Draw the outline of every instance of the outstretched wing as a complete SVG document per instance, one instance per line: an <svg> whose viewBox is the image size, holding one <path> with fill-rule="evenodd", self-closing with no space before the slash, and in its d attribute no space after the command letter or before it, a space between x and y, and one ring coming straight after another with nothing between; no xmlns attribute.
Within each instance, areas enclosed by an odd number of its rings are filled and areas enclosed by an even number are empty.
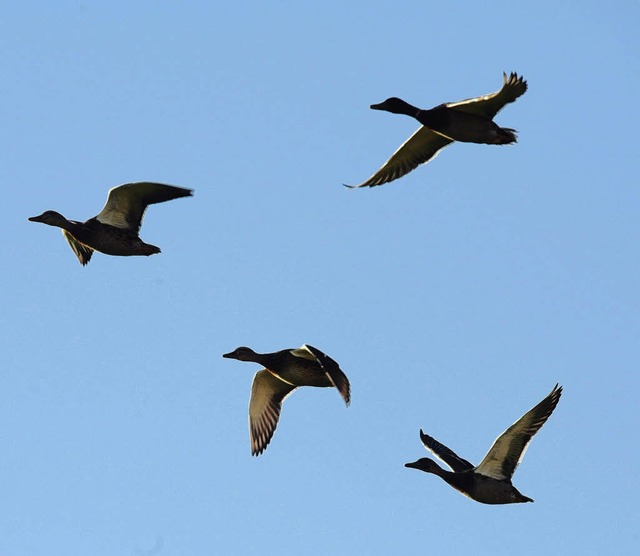
<svg viewBox="0 0 640 556"><path fill-rule="evenodd" d="M266 449L277 427L283 400L297 388L281 380L266 369L257 372L253 380L249 408L249 426L252 455L259 455Z"/></svg>
<svg viewBox="0 0 640 556"><path fill-rule="evenodd" d="M147 205L168 201L173 199L193 195L192 190L170 185L148 182L136 182L122 185L112 188L109 192L106 204L96 218L99 222L138 233L140 228Z"/></svg>
<svg viewBox="0 0 640 556"><path fill-rule="evenodd" d="M474 468L473 464L455 454L452 450L440 443L432 437L424 433L421 428L420 433L420 437L424 446L439 459L449 466L454 472L463 472Z"/></svg>
<svg viewBox="0 0 640 556"><path fill-rule="evenodd" d="M94 251L95 250L80 242L69 232L63 229L62 228L62 233L76 255L81 264L84 266L89 262Z"/></svg>
<svg viewBox="0 0 640 556"><path fill-rule="evenodd" d="M499 480L511 479L518 465L522 459L532 438L545 423L558 404L563 387L556 385L549 395L512 425L494 441L493 445L476 469L477 473Z"/></svg>
<svg viewBox="0 0 640 556"><path fill-rule="evenodd" d="M377 172L361 184L353 186L344 184L349 188L370 187L381 185L402 177L420 165L428 162L436 156L440 150L450 144L452 140L436 133L427 127L422 126L406 141L396 151Z"/></svg>
<svg viewBox="0 0 640 556"><path fill-rule="evenodd" d="M504 83L501 89L495 93L451 103L447 103L446 107L469 113L482 116L491 119L507 104L513 102L519 97L527 91L527 82L523 80L523 76L519 76L513 71L508 78L506 73L503 73L503 79Z"/></svg>

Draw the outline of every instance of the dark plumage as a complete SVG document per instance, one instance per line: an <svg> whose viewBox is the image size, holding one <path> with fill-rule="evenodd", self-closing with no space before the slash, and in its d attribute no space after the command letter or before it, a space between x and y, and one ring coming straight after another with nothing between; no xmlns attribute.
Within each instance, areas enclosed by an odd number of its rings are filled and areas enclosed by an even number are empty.
<svg viewBox="0 0 640 556"><path fill-rule="evenodd" d="M549 395L517 421L498 437L480 464L475 467L469 462L461 458L451 450L431 437L420 431L420 437L425 447L450 467L453 472L441 468L436 462L429 458L422 458L412 463L406 463L405 467L413 468L438 475L451 486L475 501L487 504L504 504L534 501L530 498L523 495L512 485L511 479L526 450L531 439L544 424L554 410L559 401L563 388L556 385Z"/></svg>
<svg viewBox="0 0 640 556"><path fill-rule="evenodd" d="M253 381L249 406L249 425L252 455L259 455L266 449L277 427L282 404L285 398L299 386L333 387L337 389L348 406L350 402L350 387L349 380L334 360L313 346L306 344L297 349L288 349L272 353L259 354L247 347L239 347L232 352L223 355L223 357L258 363L266 367L256 373Z"/></svg>
<svg viewBox="0 0 640 556"><path fill-rule="evenodd" d="M511 73L509 77L504 73L504 86L496 93L452 103L445 103L428 110L421 110L396 97L392 97L381 103L372 105L371 108L410 116L418 120L422 125L392 156L379 170L364 182L354 187L375 186L390 182L401 177L434 158L440 150L454 141L488 144L508 144L517 142L515 130L498 126L492 121L496 114L507 104L513 102L527 90L527 83L515 73Z"/></svg>
<svg viewBox="0 0 640 556"><path fill-rule="evenodd" d="M138 235L145 210L148 205L167 201L181 197L192 196L192 190L165 184L146 182L136 182L113 187L109 192L106 204L98 215L84 222L68 220L57 212L49 210L38 216L29 218L29 221L43 223L61 228L63 234L83 266L89 262L94 250L110 255L125 256L142 255L146 256L161 252L158 247L143 242Z"/></svg>

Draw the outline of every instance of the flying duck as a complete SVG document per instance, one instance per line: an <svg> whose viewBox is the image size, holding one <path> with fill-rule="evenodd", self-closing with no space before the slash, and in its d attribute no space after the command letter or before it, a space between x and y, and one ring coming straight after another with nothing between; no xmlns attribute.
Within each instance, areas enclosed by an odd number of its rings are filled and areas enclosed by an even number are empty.
<svg viewBox="0 0 640 556"><path fill-rule="evenodd" d="M136 182L121 185L110 189L106 204L98 215L84 222L68 220L56 211L49 210L28 220L34 222L39 222L49 225L59 227L82 265L86 265L90 260L94 250L107 254L120 256L149 255L160 253L160 249L156 246L144 243L138 235L145 210L148 205L167 201L181 197L192 196L193 190L175 186L148 182Z"/></svg>
<svg viewBox="0 0 640 556"><path fill-rule="evenodd" d="M437 475L454 488L475 501L487 504L503 504L533 502L533 499L523 495L512 485L511 479L532 438L548 419L558 403L562 392L562 387L556 384L549 395L512 425L498 437L480 464L476 466L460 457L448 448L420 430L420 437L425 447L454 471L449 471L442 468L432 459L422 458L405 466Z"/></svg>
<svg viewBox="0 0 640 556"><path fill-rule="evenodd" d="M252 455L258 456L266 449L276 429L283 400L300 386L336 387L348 407L350 400L350 382L335 361L321 351L305 343L299 349L287 349L272 353L259 354L247 347L239 347L232 352L223 355L222 357L259 363L265 368L257 372L253 380L249 405L249 427Z"/></svg>
<svg viewBox="0 0 640 556"><path fill-rule="evenodd" d="M398 114L405 114L418 120L422 125L391 157L376 173L359 185L346 187L352 188L378 186L392 181L401 177L434 158L442 148L455 141L488 144L511 144L517 141L516 131L509 128L501 128L492 121L498 112L507 104L513 102L527 90L527 82L513 72L508 76L503 72L504 84L499 91L483 96L440 105L428 110L419 109L396 97L389 98L382 103L371 105L371 109L382 110Z"/></svg>

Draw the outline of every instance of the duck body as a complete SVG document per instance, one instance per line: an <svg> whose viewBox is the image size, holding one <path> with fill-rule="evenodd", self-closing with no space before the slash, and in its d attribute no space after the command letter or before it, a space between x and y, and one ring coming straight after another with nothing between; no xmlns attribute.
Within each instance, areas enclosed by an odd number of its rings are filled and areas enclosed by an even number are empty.
<svg viewBox="0 0 640 556"><path fill-rule="evenodd" d="M478 502L486 504L497 504L518 503L533 502L534 500L522 494L515 488L510 480L497 480L481 475L475 475L471 471L460 473L453 473L449 472L453 477L443 478L449 485L466 494L472 499ZM459 483L462 488L458 487Z"/></svg>
<svg viewBox="0 0 640 556"><path fill-rule="evenodd" d="M259 455L265 450L272 438L278 423L283 400L297 388L302 386L325 387L336 387L347 405L350 403L350 385L348 379L334 360L313 346L306 344L299 348L282 350L271 353L258 353L247 347L240 347L232 352L224 354L222 357L258 363L265 368L256 373L253 380L249 407L249 427L252 455Z"/></svg>
<svg viewBox="0 0 640 556"><path fill-rule="evenodd" d="M48 210L38 216L29 218L29 221L42 223L61 228L63 234L82 265L87 265L94 250L105 254L119 256L147 256L161 252L159 247L143 242L139 236L139 231L145 211L148 205L192 195L192 190L170 185L147 182L135 182L110 189L106 205L98 215L84 222L69 220L56 211Z"/></svg>
<svg viewBox="0 0 640 556"><path fill-rule="evenodd" d="M455 102L441 104L429 109L420 109L396 97L389 98L382 103L371 105L372 109L407 115L415 119L423 125L395 151L390 158L369 178L359 185L346 187L354 188L378 186L400 178L419 166L432 160L443 148L456 141L460 142L501 145L518 142L515 129L499 127L493 120L497 113L507 104L513 102L527 90L527 83L514 72L509 75L503 74L503 87L495 93Z"/></svg>
<svg viewBox="0 0 640 556"><path fill-rule="evenodd" d="M467 113L442 105L429 110L420 110L416 119L425 126L451 140L461 142L504 145L517 142L515 131L509 128L502 128L490 119L477 114Z"/></svg>
<svg viewBox="0 0 640 556"><path fill-rule="evenodd" d="M141 240L137 234L129 230L101 223L96 217L88 220L71 232L75 239L81 243L89 245L95 250L105 254L117 256L147 256L161 252L160 248L156 246L148 244Z"/></svg>
<svg viewBox="0 0 640 556"><path fill-rule="evenodd" d="M479 465L475 466L432 437L420 430L420 437L424 447L449 466L453 471L444 469L430 458L421 458L414 462L405 464L405 467L416 469L439 476L448 484L466 496L478 502L486 504L505 504L531 502L534 500L519 492L512 484L511 479L525 452L532 438L548 419L558 404L563 388L556 385L547 397L526 413L497 438Z"/></svg>

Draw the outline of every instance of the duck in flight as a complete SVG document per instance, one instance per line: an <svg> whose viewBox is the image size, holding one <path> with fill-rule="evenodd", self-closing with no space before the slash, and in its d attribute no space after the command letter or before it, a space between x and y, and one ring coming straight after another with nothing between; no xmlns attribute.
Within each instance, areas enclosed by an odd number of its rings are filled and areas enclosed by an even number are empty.
<svg viewBox="0 0 640 556"><path fill-rule="evenodd" d="M160 253L160 249L156 246L144 243L138 235L146 208L150 205L192 195L193 190L175 186L149 182L136 182L121 185L113 188L109 191L106 204L98 215L84 222L68 220L56 211L49 210L27 220L59 227L82 265L86 265L90 260L94 250L105 254L121 256L148 255Z"/></svg>
<svg viewBox="0 0 640 556"><path fill-rule="evenodd" d="M497 92L483 96L440 105L428 110L421 110L396 97L392 97L381 103L372 105L371 108L411 116L423 124L391 157L378 171L361 184L347 187L353 188L378 186L392 181L401 177L434 158L440 150L455 141L488 144L511 144L517 141L516 131L509 128L502 128L493 122L493 118L507 104L513 102L527 90L527 82L513 72L507 77L506 72L503 76L503 87Z"/></svg>
<svg viewBox="0 0 640 556"><path fill-rule="evenodd" d="M232 352L222 355L227 358L260 363L264 368L256 373L253 380L249 405L249 428L252 455L257 456L265 450L272 438L277 426L283 401L299 386L336 387L348 407L350 400L350 382L336 362L317 348L304 343L299 349L287 349L272 353L259 354L247 347L239 347Z"/></svg>
<svg viewBox="0 0 640 556"><path fill-rule="evenodd" d="M476 466L460 457L451 450L421 430L420 437L425 447L454 471L449 471L442 468L430 458L422 458L404 466L437 475L454 488L475 501L487 504L503 504L533 502L533 499L523 495L512 485L511 479L532 438L548 419L558 403L562 392L562 387L556 384L549 395L512 425L498 437L480 464Z"/></svg>

